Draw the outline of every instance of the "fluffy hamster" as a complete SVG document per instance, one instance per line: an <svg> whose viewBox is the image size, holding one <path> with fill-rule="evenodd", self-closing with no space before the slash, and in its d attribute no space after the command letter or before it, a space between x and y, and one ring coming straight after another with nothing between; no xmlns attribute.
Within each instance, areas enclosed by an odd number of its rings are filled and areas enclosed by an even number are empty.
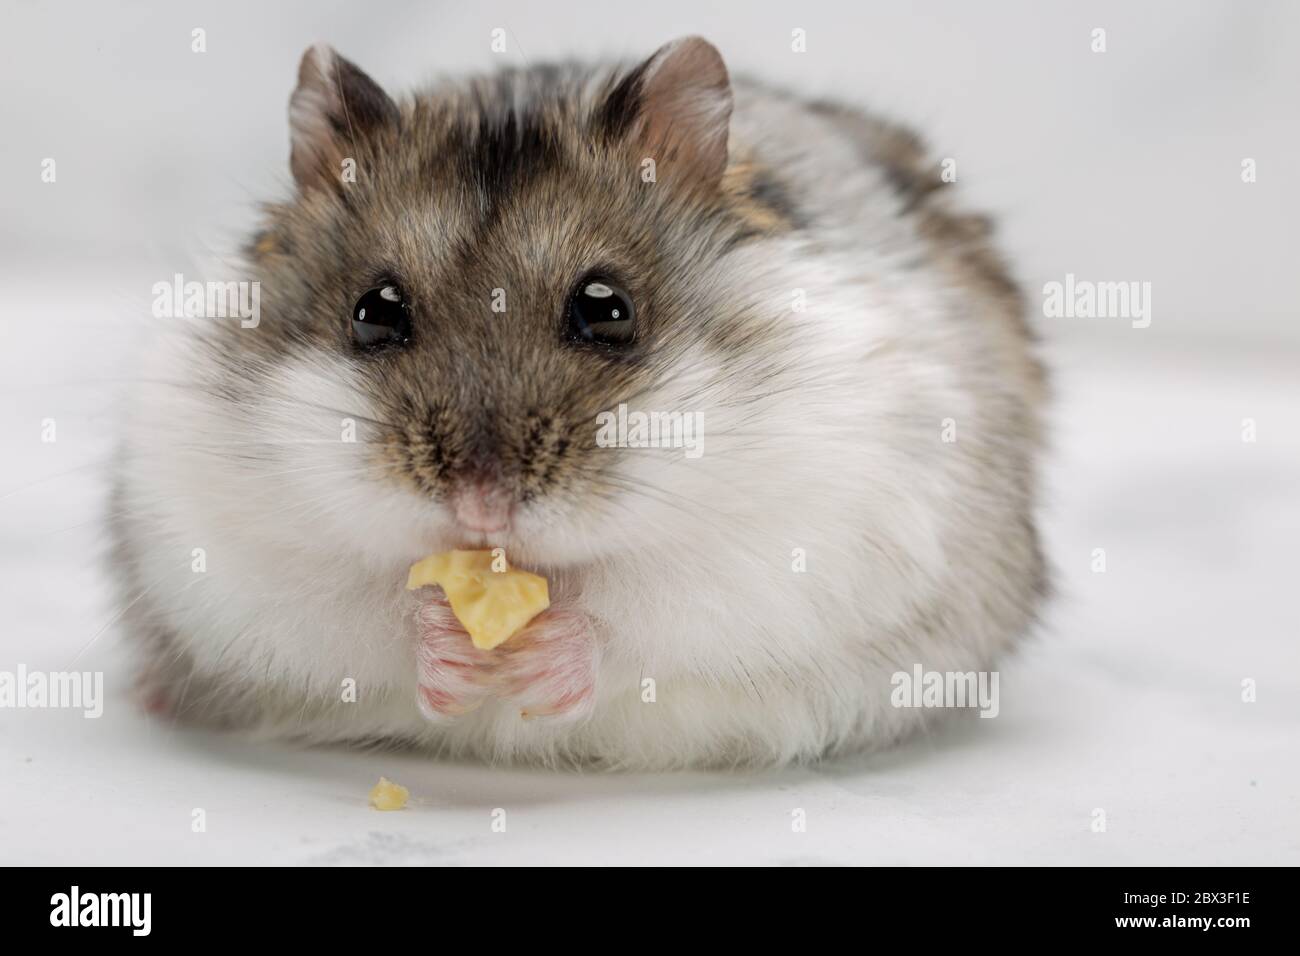
<svg viewBox="0 0 1300 956"><path fill-rule="evenodd" d="M304 741L399 742L491 760L638 768L777 763L889 743L922 723L928 711L890 703L895 672L987 670L1032 622L1045 582L1033 518L1044 384L1018 292L989 243L986 221L950 210L950 191L912 134L851 109L733 80L711 44L691 37L668 44L635 68L545 66L452 82L394 101L354 64L321 45L305 53L290 108L294 197L271 205L246 251L246 278L261 283L258 324L189 319L182 335L161 335L131 400L114 495L115 563L147 701L182 716ZM402 589L411 562L450 547L503 547L510 561L551 579L554 607L498 652L477 652L435 598L417 602ZM699 454L597 441L601 414L625 409L697 416Z"/></svg>

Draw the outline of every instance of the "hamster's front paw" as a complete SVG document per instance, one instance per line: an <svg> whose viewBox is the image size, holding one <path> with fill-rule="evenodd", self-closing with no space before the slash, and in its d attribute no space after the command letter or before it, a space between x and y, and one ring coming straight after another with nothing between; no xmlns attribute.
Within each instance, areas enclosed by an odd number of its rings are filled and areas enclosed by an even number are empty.
<svg viewBox="0 0 1300 956"><path fill-rule="evenodd" d="M588 715L594 703L595 677L597 665L597 647L592 621L582 612L554 608L539 615L518 636L495 650L497 693L520 707L523 718L545 717L579 719Z"/></svg>
<svg viewBox="0 0 1300 956"><path fill-rule="evenodd" d="M416 615L418 634L417 656L418 704L425 717L435 720L457 717L476 709L493 690L495 680L493 659L490 653L476 648L444 599L435 599L423 601Z"/></svg>

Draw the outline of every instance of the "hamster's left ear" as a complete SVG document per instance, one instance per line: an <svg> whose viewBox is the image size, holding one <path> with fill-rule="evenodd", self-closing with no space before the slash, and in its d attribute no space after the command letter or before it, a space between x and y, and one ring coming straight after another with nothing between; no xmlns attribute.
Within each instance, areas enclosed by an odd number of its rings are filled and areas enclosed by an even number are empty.
<svg viewBox="0 0 1300 956"><path fill-rule="evenodd" d="M290 100L289 113L291 133L291 169L300 189L325 188L341 190L343 181L343 160L357 157L356 141L387 127L397 128L400 116L397 106L373 80L354 64L323 43L307 49L301 60L297 86Z"/></svg>
<svg viewBox="0 0 1300 956"><path fill-rule="evenodd" d="M596 117L606 134L633 139L646 157L655 159L656 166L671 173L686 173L693 179L714 185L723 178L728 158L728 139L733 97L726 65L716 48L702 37L690 36L668 43L620 81L606 98Z"/></svg>

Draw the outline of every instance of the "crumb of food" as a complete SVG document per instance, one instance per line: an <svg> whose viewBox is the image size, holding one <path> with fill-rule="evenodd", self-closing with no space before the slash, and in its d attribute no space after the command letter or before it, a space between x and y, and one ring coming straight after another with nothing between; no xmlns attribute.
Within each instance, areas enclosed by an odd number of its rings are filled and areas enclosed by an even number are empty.
<svg viewBox="0 0 1300 956"><path fill-rule="evenodd" d="M457 550L433 555L413 565L408 576L407 588L412 589L435 584L443 588L452 612L465 628L476 648L491 650L516 635L535 617L549 607L548 582L543 576L510 568L492 551L461 551Z"/></svg>
<svg viewBox="0 0 1300 956"><path fill-rule="evenodd" d="M375 808L382 811L399 810L406 806L409 796L408 789L381 776L380 780L371 790L369 796L370 804Z"/></svg>

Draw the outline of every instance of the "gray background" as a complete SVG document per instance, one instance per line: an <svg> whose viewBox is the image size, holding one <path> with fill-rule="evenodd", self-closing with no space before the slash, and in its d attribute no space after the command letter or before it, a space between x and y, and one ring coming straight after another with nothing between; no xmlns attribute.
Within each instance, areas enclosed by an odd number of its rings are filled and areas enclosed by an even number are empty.
<svg viewBox="0 0 1300 956"><path fill-rule="evenodd" d="M628 4L566 0L556 3L33 3L4 0L0 173L4 191L0 265L10 277L48 269L74 284L109 262L144 263L149 274L169 275L178 257L226 248L247 229L254 202L287 190L286 104L302 49L326 39L394 92L437 74L566 56L642 57L670 38L696 31L716 42L731 67L870 106L921 128L937 157L957 158L960 185L972 205L997 213L1019 274L1033 291L1071 271L1082 279L1151 281L1155 314L1145 342L1211 339L1217 347L1300 340L1294 288L1295 217L1300 208L1297 33L1300 5L1285 2L919 3L663 2ZM1110 336L1121 323L1063 321L1046 332ZM39 163L47 155L58 160L59 182L42 188ZM1258 160L1258 183L1245 186L1238 177L1244 156ZM489 52L492 28L507 29L508 52ZM190 52L190 29L207 29L207 53ZM1090 30L1107 29L1108 52L1090 52ZM790 30L807 30L808 53L790 52Z"/></svg>

